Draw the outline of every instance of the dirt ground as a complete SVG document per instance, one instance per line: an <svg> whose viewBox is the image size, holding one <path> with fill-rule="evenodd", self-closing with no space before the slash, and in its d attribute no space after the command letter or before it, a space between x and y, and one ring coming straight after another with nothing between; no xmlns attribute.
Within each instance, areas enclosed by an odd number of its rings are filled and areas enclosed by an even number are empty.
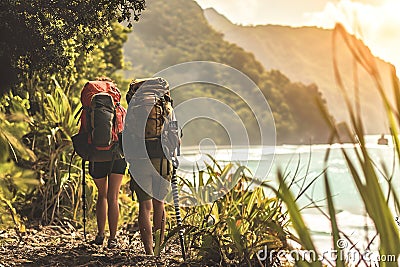
<svg viewBox="0 0 400 267"><path fill-rule="evenodd" d="M134 232L123 229L118 233L119 248L115 249L108 249L106 239L103 246L90 245L88 242L94 239L93 235L87 235L87 242L85 242L81 231L77 232L73 229L68 229L58 226L47 226L28 229L23 233L19 234L14 230L0 230L0 267L17 266L126 266L184 266L181 256L178 242L170 242L175 244L168 244L160 257L148 256L144 255L144 250L140 240L139 231Z"/></svg>

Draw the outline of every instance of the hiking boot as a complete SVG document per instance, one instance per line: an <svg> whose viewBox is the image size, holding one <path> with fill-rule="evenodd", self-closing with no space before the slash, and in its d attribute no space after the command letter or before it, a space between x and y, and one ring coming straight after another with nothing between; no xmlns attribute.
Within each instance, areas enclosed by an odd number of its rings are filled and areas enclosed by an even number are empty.
<svg viewBox="0 0 400 267"><path fill-rule="evenodd" d="M103 245L104 239L105 237L104 236L96 235L95 239L89 243L91 244L94 245L92 244L97 245Z"/></svg>
<svg viewBox="0 0 400 267"><path fill-rule="evenodd" d="M116 248L118 247L118 243L116 238L112 239L108 239L108 246L106 246L110 249Z"/></svg>

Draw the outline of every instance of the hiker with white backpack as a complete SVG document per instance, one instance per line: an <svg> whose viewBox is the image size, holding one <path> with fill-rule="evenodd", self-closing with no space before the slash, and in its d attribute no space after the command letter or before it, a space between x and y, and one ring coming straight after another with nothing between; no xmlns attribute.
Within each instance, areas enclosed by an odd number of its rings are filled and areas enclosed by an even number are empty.
<svg viewBox="0 0 400 267"><path fill-rule="evenodd" d="M174 171L177 166L177 154L180 141L177 122L173 112L173 105L169 89L169 85L167 81L159 76L155 78L141 79L136 79L131 83L126 97L129 104L124 135L124 146L126 159L130 164L131 184L131 190L134 191L139 202L139 212L138 223L142 241L147 255L154 255L153 246L153 234L159 232L159 242L163 243L166 215L164 205L164 201L167 195L170 191L170 184ZM151 222L151 213L153 210L153 228Z"/></svg>

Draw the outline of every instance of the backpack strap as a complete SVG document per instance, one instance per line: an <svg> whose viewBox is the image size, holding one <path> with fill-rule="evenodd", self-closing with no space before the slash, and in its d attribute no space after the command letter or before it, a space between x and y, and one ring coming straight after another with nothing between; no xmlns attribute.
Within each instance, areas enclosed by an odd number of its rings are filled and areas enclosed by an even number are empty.
<svg viewBox="0 0 400 267"><path fill-rule="evenodd" d="M81 106L79 110L75 113L74 118L75 119L77 119L80 114L81 114L83 110L89 110L89 107ZM76 125L80 124L79 123L79 120L78 120Z"/></svg>
<svg viewBox="0 0 400 267"><path fill-rule="evenodd" d="M80 114L84 108L82 105L79 110L75 113L74 117L76 120L79 114L80 116Z"/></svg>

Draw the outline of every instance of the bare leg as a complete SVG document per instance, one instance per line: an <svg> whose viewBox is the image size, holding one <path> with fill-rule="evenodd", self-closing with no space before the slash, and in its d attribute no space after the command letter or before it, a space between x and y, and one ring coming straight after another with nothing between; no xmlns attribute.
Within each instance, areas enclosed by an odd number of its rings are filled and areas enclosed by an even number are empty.
<svg viewBox="0 0 400 267"><path fill-rule="evenodd" d="M139 203L139 217L138 222L142 241L144 245L146 255L153 255L153 247L152 230L150 218L150 216L152 208L152 200L146 200Z"/></svg>
<svg viewBox="0 0 400 267"><path fill-rule="evenodd" d="M116 235L118 225L119 213L118 197L123 176L123 174L118 174L112 173L110 176L108 186L107 196L108 208L108 221L110 233L110 239L114 239Z"/></svg>
<svg viewBox="0 0 400 267"><path fill-rule="evenodd" d="M96 204L96 214L98 231L98 235L103 236L104 236L105 226L107 214L107 193L108 187L107 180L104 176L104 178L97 179L93 179L96 186L98 190L98 196Z"/></svg>
<svg viewBox="0 0 400 267"><path fill-rule="evenodd" d="M154 231L155 232L159 229L161 229L161 234L162 234L160 239L161 243L162 243L164 239L165 221L166 214L165 213L164 202L153 198L152 201L154 211L153 215Z"/></svg>

